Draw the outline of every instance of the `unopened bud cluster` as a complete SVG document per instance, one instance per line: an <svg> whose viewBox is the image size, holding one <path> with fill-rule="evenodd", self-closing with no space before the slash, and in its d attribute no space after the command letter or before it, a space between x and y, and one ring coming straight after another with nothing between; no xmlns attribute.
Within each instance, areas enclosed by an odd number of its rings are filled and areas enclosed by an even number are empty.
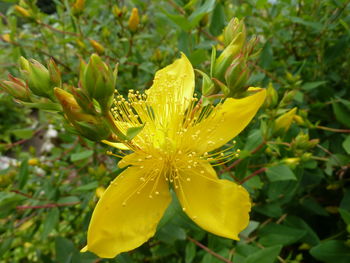
<svg viewBox="0 0 350 263"><path fill-rule="evenodd" d="M106 139L120 141L124 141L130 139L118 130L111 115L110 110L113 102L117 76L117 66L113 69L100 58L97 54L93 54L88 63L81 61L80 72L78 87L74 87L66 84L62 84L61 74L55 62L51 59L46 67L34 59L28 60L22 57L20 59L20 66L21 78L19 78L9 75L9 79L1 81L1 87L18 101L30 106L45 110L53 110L61 112L69 123L77 133L91 140L98 141Z"/></svg>
<svg viewBox="0 0 350 263"><path fill-rule="evenodd" d="M236 18L233 18L226 27L223 32L223 40L225 47L219 56L217 56L215 48L213 48L211 63L211 71L209 76L202 72L200 72L203 78L202 87L202 93L205 99L211 101L211 98L220 92L222 92L224 97L242 97L246 91L248 87L247 83L250 76L250 71L248 65L249 59L253 57L253 52L256 39L254 38L247 42L246 33L246 29L243 21Z"/></svg>

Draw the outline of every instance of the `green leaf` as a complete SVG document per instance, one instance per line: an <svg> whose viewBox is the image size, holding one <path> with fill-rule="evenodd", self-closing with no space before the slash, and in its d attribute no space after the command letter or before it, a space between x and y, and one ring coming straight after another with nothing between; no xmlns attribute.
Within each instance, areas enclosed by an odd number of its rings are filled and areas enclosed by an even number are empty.
<svg viewBox="0 0 350 263"><path fill-rule="evenodd" d="M322 23L317 22L313 22L307 21L299 17L295 17L291 16L289 17L292 22L303 25L307 27L310 27L316 30L317 31L321 31L323 26Z"/></svg>
<svg viewBox="0 0 350 263"><path fill-rule="evenodd" d="M310 91L314 89L327 83L326 81L317 81L315 82L307 82L303 84L301 88L306 91Z"/></svg>
<svg viewBox="0 0 350 263"><path fill-rule="evenodd" d="M172 245L176 240L185 240L186 238L186 233L184 229L180 227L169 222L169 223L165 225L157 231L157 237L164 242Z"/></svg>
<svg viewBox="0 0 350 263"><path fill-rule="evenodd" d="M28 162L27 160L23 160L21 164L19 174L19 179L18 177L19 183L19 188L22 189L26 184L28 180L29 174L28 166Z"/></svg>
<svg viewBox="0 0 350 263"><path fill-rule="evenodd" d="M260 237L259 241L262 245L266 246L283 245L289 245L294 243L300 240L306 233L306 231L302 229L289 227L284 225L274 224L276 223L270 223L260 230L258 236Z"/></svg>
<svg viewBox="0 0 350 263"><path fill-rule="evenodd" d="M314 247L310 250L310 254L315 258L323 262L327 262L334 263L334 262L341 263L346 263L350 262L350 249L349 247L345 245L343 241L335 240L328 240L330 241L326 241L315 247Z"/></svg>
<svg viewBox="0 0 350 263"><path fill-rule="evenodd" d="M89 183L78 187L73 190L72 193L84 192L93 190L97 188L98 186L98 182L96 181Z"/></svg>
<svg viewBox="0 0 350 263"><path fill-rule="evenodd" d="M188 242L185 249L185 263L192 263L195 257L196 253L196 247L194 243L190 242Z"/></svg>
<svg viewBox="0 0 350 263"><path fill-rule="evenodd" d="M216 5L213 12L211 22L209 29L210 33L214 35L215 36L217 36L221 34L226 25L225 12L224 7L220 2L216 4Z"/></svg>
<svg viewBox="0 0 350 263"><path fill-rule="evenodd" d="M349 134L343 142L342 145L345 150L349 155L350 153L350 136Z"/></svg>
<svg viewBox="0 0 350 263"><path fill-rule="evenodd" d="M71 160L72 162L79 161L85 159L86 159L92 156L94 152L91 150L86 150L84 151L72 154L71 156Z"/></svg>
<svg viewBox="0 0 350 263"><path fill-rule="evenodd" d="M191 23L185 17L181 15L176 15L168 13L164 11L164 12L168 18L174 22L176 24L183 30L187 32L188 31L192 29Z"/></svg>
<svg viewBox="0 0 350 263"><path fill-rule="evenodd" d="M189 59L194 67L201 64L202 63L207 59L207 51L203 49L197 49L190 55Z"/></svg>
<svg viewBox="0 0 350 263"><path fill-rule="evenodd" d="M241 235L245 237L249 237L249 236L253 231L257 229L260 224L260 223L256 221L250 220L249 224L241 233Z"/></svg>
<svg viewBox="0 0 350 263"><path fill-rule="evenodd" d="M278 165L280 166L275 166L267 168L266 173L266 174L268 178L271 182L280 181L291 180L295 180L297 179L294 173L293 172L288 166L284 165Z"/></svg>
<svg viewBox="0 0 350 263"><path fill-rule="evenodd" d="M119 254L116 258L116 262L121 263L134 263L134 261L128 253L121 253L123 254Z"/></svg>
<svg viewBox="0 0 350 263"><path fill-rule="evenodd" d="M339 212L342 218L347 225L350 225L350 212L344 209L340 208L339 207Z"/></svg>
<svg viewBox="0 0 350 263"><path fill-rule="evenodd" d="M11 245L14 240L14 238L4 238L1 243L0 246L0 255L4 255L6 251L8 251L10 249Z"/></svg>
<svg viewBox="0 0 350 263"><path fill-rule="evenodd" d="M263 137L261 133L260 129L255 129L250 132L246 141L246 143L244 147L244 151L251 151L254 149L263 142Z"/></svg>
<svg viewBox="0 0 350 263"><path fill-rule="evenodd" d="M349 128L350 128L350 111L346 106L339 102L334 102L332 103L333 111L334 113L336 118L340 123Z"/></svg>
<svg viewBox="0 0 350 263"><path fill-rule="evenodd" d="M29 102L20 102L24 105L28 107L34 108L38 108L38 109L47 111L52 112L61 112L62 110L61 106L57 103L49 102L39 102L35 103Z"/></svg>
<svg viewBox="0 0 350 263"><path fill-rule="evenodd" d="M257 206L254 206L253 209L258 212L269 217L277 218L281 216L283 213L283 211L280 204L279 204L275 202L274 203L270 203Z"/></svg>
<svg viewBox="0 0 350 263"><path fill-rule="evenodd" d="M56 237L55 241L56 253L56 258L57 262L62 263L71 263L72 261L73 256L74 252L74 247L73 243L69 240L65 238L61 237Z"/></svg>
<svg viewBox="0 0 350 263"><path fill-rule="evenodd" d="M314 213L321 216L327 216L329 215L327 211L313 198L309 197L307 198L301 199L300 202L302 205L303 206L309 210L309 213Z"/></svg>
<svg viewBox="0 0 350 263"><path fill-rule="evenodd" d="M318 245L320 243L320 239L319 238L315 232L304 220L299 217L293 216L288 216L285 222L286 226L294 227L296 228L303 229L307 232L305 236L301 239L301 242L303 242L313 246L316 245Z"/></svg>
<svg viewBox="0 0 350 263"><path fill-rule="evenodd" d="M15 129L10 132L15 135L17 138L22 139L27 139L32 138L34 133L33 129L29 128L24 128L26 129Z"/></svg>
<svg viewBox="0 0 350 263"><path fill-rule="evenodd" d="M0 192L0 218L2 218L4 212L5 216L7 212L13 208L25 199L26 199L24 196L13 193L4 192Z"/></svg>
<svg viewBox="0 0 350 263"><path fill-rule="evenodd" d="M215 63L216 59L216 50L215 46L212 46L211 58L210 73L210 77L212 77Z"/></svg>
<svg viewBox="0 0 350 263"><path fill-rule="evenodd" d="M341 208L348 211L349 213L350 211L350 189L347 189L345 192L340 204L340 208Z"/></svg>
<svg viewBox="0 0 350 263"><path fill-rule="evenodd" d="M53 208L52 207L47 216L48 217L45 217L42 234L41 236L42 240L46 239L46 238L50 233L56 226L59 220L59 209L56 207Z"/></svg>
<svg viewBox="0 0 350 263"><path fill-rule="evenodd" d="M191 25L191 29L197 26L197 25L204 15L210 12L214 9L214 6L216 1L214 0L206 0L202 6L196 8L194 12L189 16L189 18Z"/></svg>
<svg viewBox="0 0 350 263"><path fill-rule="evenodd" d="M264 46L261 52L260 57L260 63L263 68L267 68L272 64L273 60L273 51L271 45L269 41L267 41Z"/></svg>
<svg viewBox="0 0 350 263"><path fill-rule="evenodd" d="M245 263L258 263L256 262L263 263L274 263L282 248L282 246L280 245L275 245L277 246L267 247L269 248L264 248L248 256L244 262Z"/></svg>
<svg viewBox="0 0 350 263"><path fill-rule="evenodd" d="M76 196L66 196L68 197L63 197L58 200L57 203L60 204L76 203L79 203L80 201L80 199Z"/></svg>

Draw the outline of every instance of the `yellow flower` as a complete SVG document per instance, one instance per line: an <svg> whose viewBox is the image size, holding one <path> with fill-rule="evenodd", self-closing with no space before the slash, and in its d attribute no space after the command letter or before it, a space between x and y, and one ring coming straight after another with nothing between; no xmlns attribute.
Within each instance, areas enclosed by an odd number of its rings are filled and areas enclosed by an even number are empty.
<svg viewBox="0 0 350 263"><path fill-rule="evenodd" d="M141 245L154 235L158 223L171 201L169 186L175 192L185 212L197 225L210 232L223 237L239 240L238 234L248 225L251 206L248 192L244 188L229 180L219 179L211 163L219 164L236 155L232 150L213 153L208 153L224 145L244 129L254 116L265 99L265 91L254 87L255 94L242 99L229 98L215 106L201 107L194 95L194 72L192 66L183 54L180 59L156 73L152 87L144 95L130 90L127 101L118 94L112 112L115 118L115 123L124 133L129 128L144 125L143 130L130 142L121 143L103 142L121 149L128 149L134 152L125 156L119 163L119 168L129 167L113 180L99 201L93 213L88 232L87 245L82 251L90 251L104 258L113 258L119 253L131 250Z"/></svg>

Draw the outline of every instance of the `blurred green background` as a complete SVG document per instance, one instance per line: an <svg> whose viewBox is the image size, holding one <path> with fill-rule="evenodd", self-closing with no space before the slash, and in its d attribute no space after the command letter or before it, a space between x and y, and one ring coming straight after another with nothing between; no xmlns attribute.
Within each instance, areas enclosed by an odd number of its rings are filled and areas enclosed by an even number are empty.
<svg viewBox="0 0 350 263"><path fill-rule="evenodd" d="M233 16L245 21L249 37L258 36L259 56L248 65L252 73L249 80L250 85L268 88L268 99L253 121L236 139L241 155L238 159L216 169L220 177L239 182L250 192L254 204L251 214L251 224L241 234L241 240L237 242L209 234L194 225L183 212L175 200L166 212L155 237L138 249L109 260L101 259L90 253L78 253L86 242L86 233L91 214L101 192L120 171L116 164L118 160L106 155L106 147L70 133L58 115L23 106L0 89L0 262L90 263L95 262L201 262L268 263L281 262L298 263L329 262L350 263L350 92L349 88L350 0L327 0L321 1L299 0L216 1L212 0L128 1L84 1L56 0L48 1L0 1L0 79L7 79L8 72L18 77L18 57L34 58L44 64L52 57L58 65L64 82L77 85L80 59L87 60L94 51L111 64L119 63L117 90L124 95L128 89L143 91L151 86L155 71L169 64L184 51L195 68L209 73L212 45L220 52L223 48L221 32ZM139 10L139 24L133 33L128 22L133 7ZM296 112L281 125L281 116L296 107ZM196 77L198 93L201 94L201 76Z"/></svg>

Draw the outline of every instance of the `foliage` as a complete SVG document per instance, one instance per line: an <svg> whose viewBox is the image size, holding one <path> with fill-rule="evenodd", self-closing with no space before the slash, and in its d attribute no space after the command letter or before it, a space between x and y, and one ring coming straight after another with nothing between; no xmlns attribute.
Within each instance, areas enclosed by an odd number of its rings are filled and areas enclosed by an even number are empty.
<svg viewBox="0 0 350 263"><path fill-rule="evenodd" d="M124 95L130 89L142 91L151 85L155 71L173 61L183 51L195 67L210 76L212 45L220 55L224 47L222 31L233 16L244 19L248 36L256 35L259 40L257 57L247 62L251 74L248 81L250 85L267 88L268 96L264 107L245 131L236 138L237 146L241 151L239 158L216 169L220 177L241 183L250 193L254 204L251 214L251 223L241 234L241 240L237 242L206 233L188 219L175 199L160 223L155 237L141 247L111 260L99 259L92 254L78 252L86 244L86 232L92 211L101 193L121 170L116 165L117 160L106 155L104 146L71 133L61 117L52 113L29 109L11 100L5 92L0 93L0 148L2 155L0 162L0 262L198 262L270 263L277 262L350 262L350 134L350 98L348 72L350 56L346 49L350 43L350 22L349 1L342 0L310 1L304 0L206 1L118 1L75 1L26 1L1 3L0 79L7 79L7 73L18 76L18 63L20 56L36 59L44 65L51 57L60 69L63 82L74 85L78 82L80 59L87 61L92 53L96 53L111 65L119 63L117 90ZM197 88L200 95L203 75L197 74ZM139 21L130 18L134 7L138 9Z"/></svg>

